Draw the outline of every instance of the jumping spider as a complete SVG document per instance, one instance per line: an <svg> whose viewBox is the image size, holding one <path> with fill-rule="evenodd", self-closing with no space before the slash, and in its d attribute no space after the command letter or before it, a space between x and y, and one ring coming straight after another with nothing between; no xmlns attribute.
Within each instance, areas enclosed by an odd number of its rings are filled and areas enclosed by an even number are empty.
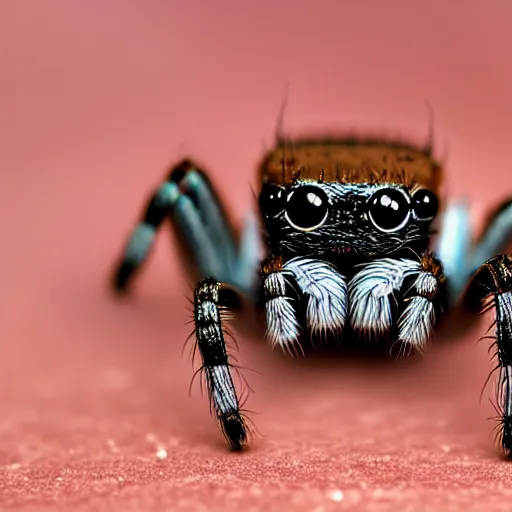
<svg viewBox="0 0 512 512"><path fill-rule="evenodd" d="M249 220L238 240L206 175L192 162L184 161L175 166L150 200L139 223L135 228L113 275L113 289L126 292L133 277L146 258L162 221L170 219L189 249L201 277L194 294L195 335L211 405L224 436L232 449L240 449L247 441L247 425L232 378L232 367L225 341L225 312L235 309L242 295L265 310L268 337L273 345L293 354L321 337L323 342L377 341L399 347L401 353L424 349L441 315L462 303L484 309L493 308L496 316L494 342L497 358L497 406L500 417L498 428L501 447L506 455L512 454L512 255L500 254L512 237L512 202L505 203L494 213L477 243L473 243L465 204L445 205L435 245L432 240L438 212L442 167L432 156L430 146L424 148L401 142L358 138L279 140L260 165L259 210L267 256L261 264L258 260L260 237L255 217Z"/></svg>

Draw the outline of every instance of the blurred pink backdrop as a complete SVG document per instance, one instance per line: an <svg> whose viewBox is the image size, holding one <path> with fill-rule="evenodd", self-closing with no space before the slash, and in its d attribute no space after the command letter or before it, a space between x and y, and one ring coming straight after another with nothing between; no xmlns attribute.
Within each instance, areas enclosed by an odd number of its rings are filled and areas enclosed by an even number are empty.
<svg viewBox="0 0 512 512"><path fill-rule="evenodd" d="M252 450L242 457L227 453L197 386L187 395L192 372L188 355L180 356L189 329L186 297L192 292L165 231L133 297L124 304L112 300L106 289L107 274L147 196L172 162L187 154L204 162L238 221L251 206L256 166L263 149L272 143L278 112L288 89L284 129L291 134L317 130L368 130L426 140L429 117L426 101L434 107L436 152L447 162L446 194L472 200L476 227L486 207L511 195L510 142L512 131L511 3L506 1L269 1L149 1L3 0L0 4L0 172L2 231L0 318L0 506L25 505L26 509L51 510L55 502L74 510L99 510L103 506L128 510L160 510L160 505L241 510L250 504L268 509L327 510L337 506L338 488L348 506L382 510L426 506L438 511L454 504L500 510L512 487L509 467L499 460L492 447L492 408L478 397L491 367L485 343L476 343L487 327L482 323L463 341L433 350L421 364L390 363L380 368L330 364L323 367L287 363L263 343L244 341L239 358L242 364L263 373L246 375L256 391L247 407L261 412L253 417L261 433ZM158 462L154 455L160 445L167 449L167 459ZM204 472L205 459L218 469Z"/></svg>

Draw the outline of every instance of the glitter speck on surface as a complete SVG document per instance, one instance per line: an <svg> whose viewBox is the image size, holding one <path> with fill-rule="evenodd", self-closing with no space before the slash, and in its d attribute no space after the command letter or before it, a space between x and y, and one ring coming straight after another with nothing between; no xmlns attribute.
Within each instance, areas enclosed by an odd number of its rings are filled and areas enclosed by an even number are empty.
<svg viewBox="0 0 512 512"><path fill-rule="evenodd" d="M344 494L341 490L337 489L338 490L334 490L329 493L329 497L332 501L339 502L343 500L344 498Z"/></svg>
<svg viewBox="0 0 512 512"><path fill-rule="evenodd" d="M167 458L168 454L165 448L161 447L161 449L160 447L156 453L156 457L160 460L163 460Z"/></svg>
<svg viewBox="0 0 512 512"><path fill-rule="evenodd" d="M108 439L106 442L107 445L113 453L116 453L120 450L119 449L113 439Z"/></svg>

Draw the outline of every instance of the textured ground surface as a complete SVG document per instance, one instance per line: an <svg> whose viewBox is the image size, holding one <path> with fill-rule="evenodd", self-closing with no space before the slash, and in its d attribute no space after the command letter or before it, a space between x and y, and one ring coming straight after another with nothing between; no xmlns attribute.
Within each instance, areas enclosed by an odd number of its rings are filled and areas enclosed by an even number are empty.
<svg viewBox="0 0 512 512"><path fill-rule="evenodd" d="M270 355L266 348L247 341L239 357L265 374L245 373L256 392L249 401L259 433L248 453L228 454L196 386L189 399L190 366L188 358L179 356L186 330L171 326L179 323L179 313L167 314L165 296L147 294L136 303L117 307L103 298L80 294L80 314L75 314L63 289L57 307L61 328L50 347L18 346L19 353L10 361L2 361L0 505L25 505L25 510L284 510L336 510L342 503L346 508L362 506L367 510L440 510L483 510L507 510L512 484L510 464L500 461L492 448L490 407L478 406L478 396L485 378L485 346L468 343L441 349L421 363L350 364L346 362L290 363ZM107 345L103 331L117 332ZM184 305L176 303L178 313Z"/></svg>
<svg viewBox="0 0 512 512"><path fill-rule="evenodd" d="M183 342L189 332L186 297L191 293L166 232L133 298L122 304L111 299L106 290L107 272L146 193L157 183L169 161L190 153L208 163L224 197L228 197L238 220L253 200L249 185L264 141L270 142L286 82L290 81L290 100L284 127L299 130L328 126L395 129L419 139L427 132L426 98L435 106L440 155L448 148L447 192L472 198L478 215L484 205L510 194L511 71L510 5L503 2L466 2L464 9L446 2L350 2L257 2L252 6L223 0L215 10L208 2L95 2L3 0L0 7L0 231L0 510L75 511L338 510L511 510L512 466L500 460L493 448L489 389L479 406L478 398L490 369L485 342L477 344L487 325L441 337L422 362L287 361L256 339L240 337L240 363L261 373L244 372L255 391L247 405L260 434L245 454L228 454L196 384L188 397L192 371L187 351L182 355Z"/></svg>

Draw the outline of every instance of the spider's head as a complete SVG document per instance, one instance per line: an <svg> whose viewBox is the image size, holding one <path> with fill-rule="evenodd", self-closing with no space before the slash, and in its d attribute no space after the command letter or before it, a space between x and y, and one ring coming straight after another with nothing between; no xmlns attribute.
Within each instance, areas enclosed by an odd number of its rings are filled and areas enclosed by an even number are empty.
<svg viewBox="0 0 512 512"><path fill-rule="evenodd" d="M424 250L431 232L431 225L438 211L437 191L439 179L439 168L426 153L406 146L379 143L367 141L349 144L339 142L330 144L317 142L315 146L312 142L297 144L293 147L293 161L277 162L277 149L263 164L263 184L259 199L260 210L268 236L268 242L272 251L283 254L321 257L326 254L353 255L360 257L372 257L392 254L406 249Z"/></svg>

